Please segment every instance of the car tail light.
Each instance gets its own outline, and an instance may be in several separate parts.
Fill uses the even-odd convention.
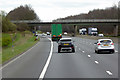
[[[99,42],[98,45],[101,45]]]
[[[114,45],[114,43],[111,43],[111,45]]]
[[[57,35],[60,37],[62,35]]]
[[[73,46],[70,48],[75,48]]]
[[[58,47],[61,48],[61,46]]]
[[[56,35],[53,35],[53,37],[56,37]]]

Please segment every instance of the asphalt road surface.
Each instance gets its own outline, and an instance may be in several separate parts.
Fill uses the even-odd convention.
[[[67,52],[63,53],[58,53],[58,44],[55,42],[53,42],[53,48],[52,57],[50,61],[49,65],[46,72],[44,76],[44,78],[53,80],[51,79],[55,78],[57,79],[60,78],[109,78],[108,80],[111,78],[118,78],[118,46],[116,43],[115,46],[116,52],[113,54],[96,54],[94,51],[94,44],[96,41],[97,40],[79,38],[77,37],[72,37],[72,38],[75,42],[74,41],[76,52],[74,53]],[[40,75],[45,65],[47,60],[50,53],[51,44],[49,40],[46,38],[42,38],[33,48],[29,50],[25,53],[21,57],[17,59],[13,62],[9,63],[7,66],[3,67],[2,72],[2,77],[5,78],[39,78]]]
[[[118,76],[118,54],[117,50],[118,52],[117,46],[119,45],[115,44],[116,50],[117,51],[113,54],[96,54],[94,51],[94,44],[96,41],[97,40],[85,39],[75,37],[71,38],[75,41],[74,44],[75,44],[76,52],[74,53],[60,53],[56,52],[58,51],[57,47],[58,45],[55,41],[54,44],[53,55],[49,66],[45,76],[45,78],[117,78]]]
[[[49,40],[46,38],[42,38],[34,47],[25,53],[24,54],[24,55],[19,58],[2,69],[2,77],[5,78],[38,78],[44,66],[49,55],[51,45]]]

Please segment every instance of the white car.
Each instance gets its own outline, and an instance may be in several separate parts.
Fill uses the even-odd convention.
[[[95,43],[95,53],[107,52],[114,53],[115,51],[115,49],[113,41],[110,39],[98,39],[97,43]]]
[[[105,35],[102,34],[98,34],[99,37],[103,37]]]
[[[47,32],[47,35],[50,35],[50,32]]]
[[[44,33],[40,36],[43,38],[47,37],[46,36]]]
[[[64,35],[67,35],[67,32],[64,32]]]

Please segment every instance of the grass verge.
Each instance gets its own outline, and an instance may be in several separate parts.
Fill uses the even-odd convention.
[[[0,65],[2,62],[2,34],[0,32]],[[1,68],[1,64],[0,66]]]
[[[29,49],[31,47],[36,43],[38,42],[33,40],[36,38],[31,34],[27,34],[26,36],[22,36],[20,33],[16,35],[19,35],[15,38],[17,39],[7,47],[4,47],[2,50],[2,63],[4,63],[18,55]],[[14,46],[11,45],[15,44],[14,45]]]

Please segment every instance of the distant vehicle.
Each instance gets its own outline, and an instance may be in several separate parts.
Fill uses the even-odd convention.
[[[47,35],[50,35],[50,32],[47,32]]]
[[[103,37],[105,35],[102,34],[98,34],[99,37]]]
[[[115,52],[114,45],[113,41],[110,39],[98,39],[97,43],[95,43],[95,53],[107,52],[114,53]]]
[[[59,41],[60,38],[62,38],[62,25],[60,24],[52,24],[51,27],[52,33],[51,38],[52,36],[52,41]]]
[[[82,29],[79,29],[79,34],[82,35]]]
[[[73,42],[71,38],[61,38],[58,43],[58,53],[60,53],[62,51],[70,51],[74,53],[75,52],[75,48]]]
[[[97,36],[98,32],[98,30],[99,29],[90,27],[89,29],[88,27],[88,34],[91,35]]]
[[[64,32],[64,35],[67,35],[67,32]]]
[[[45,38],[46,36],[46,34],[44,32],[41,36],[43,37],[41,38]]]
[[[83,29],[79,29],[79,34],[82,35],[86,35],[87,33],[87,29],[85,28],[81,28]]]
[[[36,36],[37,38],[38,34],[38,33],[34,31],[34,36]]]

